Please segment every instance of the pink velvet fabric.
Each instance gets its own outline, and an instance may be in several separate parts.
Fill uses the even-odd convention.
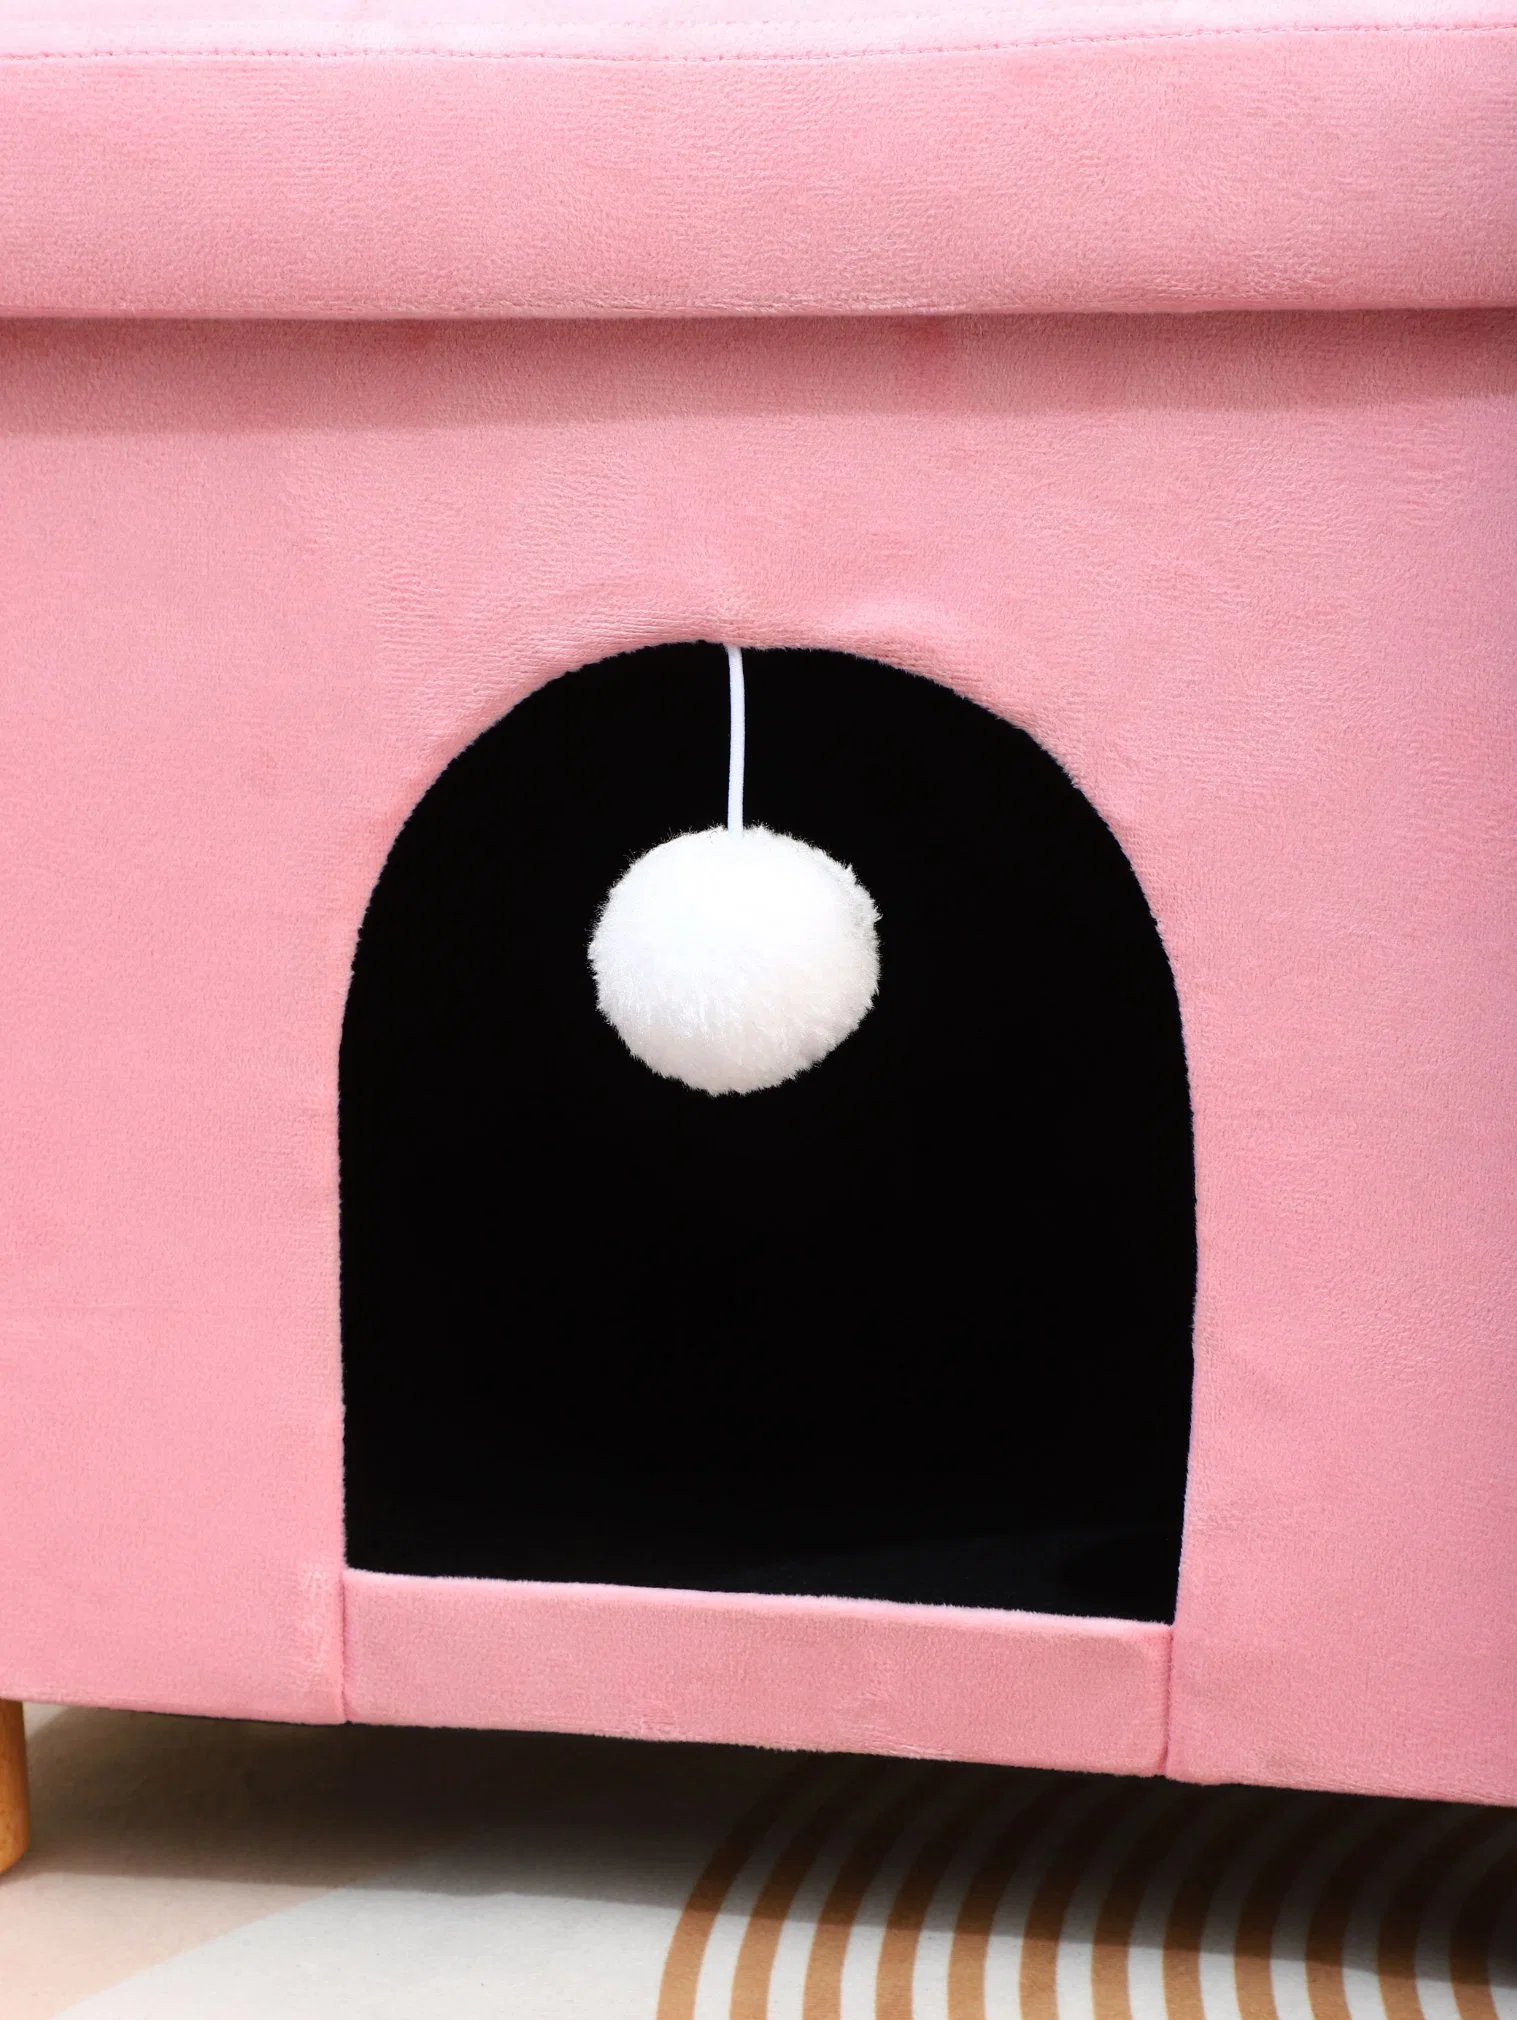
[[[1137,1774],[1155,1774],[1165,1754],[1170,1630],[1161,1625],[871,1602],[394,1576],[350,1570],[345,1576],[348,1715],[363,1722],[459,1724],[900,1754]]]
[[[1496,305],[1517,303],[1517,18],[1510,0],[976,0],[818,0],[768,7],[738,0],[496,0],[304,0],[298,9],[232,7],[227,0],[0,0],[0,313],[79,315],[573,315]]]
[[[698,1716],[822,1745],[868,1728],[899,1743],[1045,1758],[1131,1765],[1154,1735],[1159,1639],[1137,1632],[755,1603],[680,1616],[643,1594],[556,1598],[351,1584],[353,1639],[344,1656],[335,1132],[337,1046],[350,956],[370,889],[399,823],[451,756],[539,681],[624,646],[690,636],[839,647],[916,668],[1006,712],[1051,748],[1114,827],[1143,879],[1176,971],[1194,1092],[1201,1252],[1195,1437],[1167,1743],[1171,1773],[1517,1801],[1516,1243],[1517,1015],[1512,648],[1517,634],[1517,316],[1485,314],[365,327],[13,325],[0,331],[0,853],[0,1396],[0,1694],[294,1718],[415,1717],[525,1716],[670,1731],[698,1718],[693,1682],[668,1687],[681,1646],[744,1702]],[[524,1624],[546,1620],[604,1673],[552,1683],[522,1655]]]

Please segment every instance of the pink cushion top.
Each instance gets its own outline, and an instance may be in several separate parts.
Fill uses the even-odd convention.
[[[1492,305],[1517,303],[1517,0],[812,0],[292,0],[288,8],[228,0],[0,0],[0,313],[79,315],[573,315]]]

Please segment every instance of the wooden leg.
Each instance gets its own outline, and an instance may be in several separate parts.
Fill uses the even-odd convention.
[[[25,1737],[21,1704],[0,1699],[0,1873],[18,1861],[29,1844],[29,1805]]]

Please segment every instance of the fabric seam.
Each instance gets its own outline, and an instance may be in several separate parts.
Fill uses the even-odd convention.
[[[433,45],[333,48],[291,46],[272,48],[208,45],[203,47],[119,46],[83,49],[0,50],[0,63],[16,65],[122,61],[263,61],[362,62],[417,59],[474,63],[550,63],[653,67],[681,65],[822,63],[865,60],[876,61],[983,54],[1014,54],[1020,51],[1328,37],[1394,36],[1436,38],[1510,34],[1517,30],[1517,18],[1501,21],[1262,24],[1177,29],[1164,27],[1108,33],[1057,34],[968,42],[781,50],[692,51],[611,51],[541,48],[457,48]]]

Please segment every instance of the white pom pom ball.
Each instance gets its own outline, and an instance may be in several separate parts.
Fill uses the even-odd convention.
[[[753,1092],[780,1084],[820,1061],[857,1028],[874,999],[880,977],[875,905],[849,868],[802,841],[757,826],[683,834],[656,847],[633,863],[607,897],[589,948],[600,1008],[634,1055],[656,1072],[712,1094]]]

